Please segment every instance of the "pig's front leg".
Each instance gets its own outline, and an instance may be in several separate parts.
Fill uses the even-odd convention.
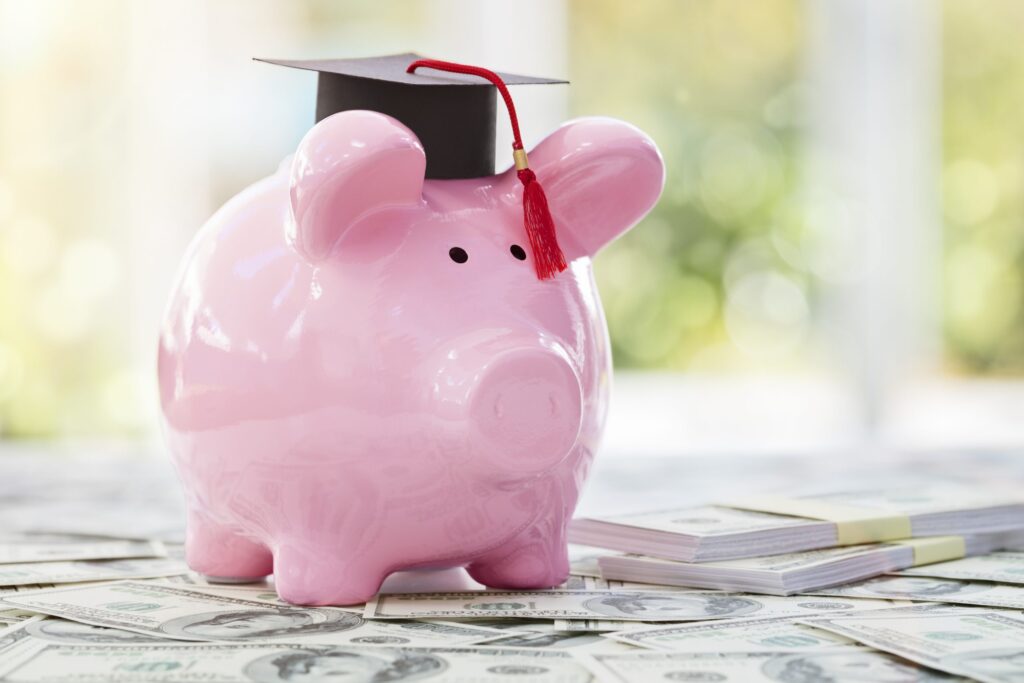
[[[524,534],[502,548],[472,562],[467,568],[468,573],[476,581],[490,587],[508,589],[533,589],[554,587],[564,582],[569,574],[568,550],[563,530],[548,536],[534,530]]]
[[[205,513],[189,509],[185,550],[187,563],[190,568],[213,581],[232,582],[250,582],[260,580],[273,572],[273,561],[271,553],[265,546],[213,521]]]
[[[377,593],[389,571],[378,568],[368,557],[356,558],[343,547],[329,548],[322,544],[292,544],[284,544],[275,551],[274,561],[275,583],[279,598],[295,605],[321,606],[330,605],[336,606],[355,605],[367,602]]]

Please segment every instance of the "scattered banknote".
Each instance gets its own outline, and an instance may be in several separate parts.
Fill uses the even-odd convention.
[[[36,615],[21,622],[3,635],[14,640],[20,640],[27,638],[63,645],[128,644],[154,643],[159,644],[178,644],[179,641],[147,635],[141,633],[115,628],[99,626],[53,617]]]
[[[604,619],[554,619],[552,623],[556,630],[569,633],[606,633],[632,629],[646,625],[654,625],[661,622],[645,622]]]
[[[966,680],[928,669],[891,655],[862,648],[849,647],[810,652],[742,653],[692,653],[643,651],[616,653],[583,653],[576,655],[579,661],[591,669],[600,680],[627,683],[648,683],[652,681],[671,681],[761,683],[949,683]]]
[[[833,600],[811,601],[799,596],[776,597],[766,596],[745,596],[754,598],[768,605],[770,609],[758,613],[757,618],[767,619],[779,617],[792,619],[802,614],[840,612],[849,610],[870,609],[879,609],[907,603],[902,601],[861,599],[837,601]],[[630,630],[635,630],[645,622],[605,619],[554,619],[553,623],[556,630],[567,632],[580,632],[607,633]],[[660,625],[657,622],[646,622],[650,626]]]
[[[558,631],[569,633],[592,633],[609,634],[633,631],[641,628],[667,626],[666,622],[644,622],[619,620],[554,619],[553,624],[554,628]],[[677,622],[673,624],[678,626],[703,623],[711,623],[724,624],[746,620],[742,617],[735,619],[693,620],[685,622]],[[767,614],[758,618],[767,620],[771,619],[794,620],[799,616],[792,614],[772,615]],[[873,609],[881,608],[881,604],[876,604],[869,607]],[[809,610],[803,614],[810,614]]]
[[[364,616],[372,619],[490,618],[499,617],[512,618],[665,622],[731,618],[750,616],[793,616],[854,609],[875,609],[888,606],[886,602],[850,600],[819,600],[796,597],[739,595],[714,592],[643,592],[610,590],[596,591],[575,591],[551,590],[511,592],[498,591],[424,594],[382,594],[367,604]]]
[[[640,626],[657,624],[659,622],[644,622],[604,619],[553,619],[553,626],[558,631],[569,633],[605,633],[633,629]]]
[[[664,592],[684,592],[691,593],[697,590],[704,592],[713,592],[709,590],[697,588],[691,586],[687,587],[635,582],[601,578],[587,575],[571,575],[559,588],[566,590],[605,590],[610,589],[647,592],[651,591]]]
[[[1018,613],[1006,611],[997,612],[966,608],[959,610],[933,610],[927,605],[914,609],[888,610],[806,619],[803,623],[848,637],[869,646],[936,669],[990,683],[1019,683],[1024,680],[1024,618]]]
[[[189,571],[185,563],[177,559],[162,557],[145,558],[46,562],[36,562],[13,564],[0,564],[0,587],[33,585],[38,584],[60,584],[107,580],[136,579],[162,577],[184,574]]]
[[[12,652],[18,647],[20,643],[31,637],[21,628],[23,621],[15,624],[4,627],[0,627],[0,671],[2,671],[6,663],[10,661]]]
[[[901,600],[948,603],[989,607],[1024,609],[1024,586],[974,582],[918,576],[885,576],[859,583],[819,590],[810,594],[824,596],[870,598],[885,598]]]
[[[972,581],[987,581],[1011,584],[1024,584],[1024,552],[995,552],[988,555],[966,558],[905,569],[894,573],[906,576],[919,576],[956,579]]]
[[[763,604],[755,600],[718,594],[599,591],[577,591],[552,590],[548,591],[439,593],[433,594],[381,594],[367,604],[364,617],[381,619],[434,618],[472,618],[476,617],[592,619],[671,621],[731,617],[763,609]]]
[[[21,593],[3,598],[6,603],[30,610],[88,624],[122,629],[160,638],[195,641],[283,640],[306,643],[398,645],[407,646],[434,645],[459,645],[483,642],[508,635],[504,631],[468,624],[412,622],[393,623],[368,621],[348,611],[331,608],[300,608],[204,593],[167,584],[126,581]]]
[[[679,652],[778,652],[816,650],[851,644],[848,639],[797,623],[792,616],[773,616],[686,624],[659,625],[640,628],[631,628],[609,633],[605,637],[640,647]],[[958,605],[931,604],[928,609],[934,614],[942,611],[959,612],[965,608]],[[919,609],[911,603],[904,603],[904,608]],[[896,612],[891,607],[888,612]]]
[[[744,653],[800,652],[825,649],[851,645],[853,641],[844,637],[795,623],[792,617],[771,617],[765,618],[722,620],[673,625],[661,625],[653,627],[613,632],[604,637],[635,646],[657,650],[697,653],[705,652]]]
[[[164,583],[181,587],[186,587],[192,591],[265,602],[271,602],[281,604],[289,604],[279,598],[274,585],[270,581],[242,584],[227,584],[210,582],[196,574],[188,574],[159,579],[151,583]]]
[[[531,621],[515,619],[474,619],[469,622],[475,625],[482,625],[507,631],[509,635],[504,638],[489,641],[485,643],[485,647],[521,648],[535,648],[580,651],[595,650],[604,652],[630,650],[635,649],[630,646],[603,638],[598,633],[574,632],[567,632],[560,630],[550,621]]]
[[[270,683],[331,680],[386,681],[436,680],[448,683],[507,683],[510,679],[520,683],[588,683],[594,676],[570,655],[560,651],[487,648],[424,648],[360,647],[264,643],[145,645],[101,645],[85,647],[30,641],[18,645],[8,665],[0,664],[0,677],[11,683],[48,683],[54,680],[73,682],[127,680],[142,682],[191,681],[212,681],[218,683]]]
[[[175,584],[192,586],[198,589],[214,588],[221,589],[232,589],[271,592],[275,591],[273,583],[266,579],[254,582],[240,583],[228,583],[217,581],[212,581],[201,575],[191,572],[185,574],[162,578],[161,581]]]
[[[18,623],[35,615],[34,613],[17,609],[0,609],[0,624],[5,626]]]
[[[57,587],[53,584],[31,584],[33,585],[21,586],[10,586],[6,587],[0,586],[0,598],[10,595],[16,594],[20,592],[26,592],[32,590],[36,590]],[[3,609],[3,605],[0,605],[0,609]]]
[[[159,581],[180,585],[188,585],[191,590],[220,596],[265,602],[287,606],[291,604],[279,598],[272,582],[266,580],[253,583],[239,584],[228,584],[212,582],[193,573],[188,575],[168,577]],[[365,605],[347,605],[345,606],[332,606],[332,609],[348,611],[362,615],[365,609]]]
[[[820,613],[824,614],[857,610],[868,610],[879,609],[907,603],[893,600],[867,600],[859,598],[854,600],[836,601],[832,600],[810,601],[798,596],[792,596],[785,598],[747,595],[767,604],[768,609],[758,612],[758,619],[795,619],[802,615]],[[623,631],[632,631],[644,626],[664,626],[662,622],[648,621],[636,621],[605,619],[553,619],[555,630],[567,632],[612,633]],[[725,623],[745,619],[740,617],[736,619],[713,619],[713,623]],[[708,619],[688,620],[686,623],[708,621]],[[685,620],[675,620],[681,623]]]
[[[560,585],[556,587],[563,590],[589,590],[606,588],[602,579],[581,575],[571,575]]]
[[[649,582],[640,582],[611,579],[594,579],[593,588],[599,588],[632,591],[684,592],[691,592],[698,591],[706,593],[721,592],[729,592],[717,589],[699,588],[691,586],[677,586],[658,584],[653,584]]]
[[[601,578],[600,569],[598,565],[598,558],[607,554],[606,550],[586,546],[574,545],[570,544],[568,548],[571,574],[581,576],[588,576],[597,578]]]
[[[82,536],[51,534],[0,534],[0,564],[78,560],[154,557],[161,557],[167,555],[160,542],[127,540]]]

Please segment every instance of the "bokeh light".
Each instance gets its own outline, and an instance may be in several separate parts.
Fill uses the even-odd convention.
[[[965,373],[1016,375],[1024,373],[1024,147],[1024,132],[1020,114],[1024,109],[1024,55],[1020,50],[1020,33],[1024,23],[1024,5],[1008,0],[981,3],[945,1],[944,7],[943,60],[943,156],[942,183],[945,253],[944,286],[944,326],[949,366]]]
[[[682,3],[666,0],[633,4],[581,1],[572,3],[573,113],[603,113],[629,119],[654,136],[666,159],[668,177],[662,201],[645,223],[600,255],[595,268],[606,305],[617,365],[625,367],[689,370],[737,371],[777,364],[782,357],[794,358],[814,340],[808,333],[812,280],[804,274],[806,242],[798,182],[805,88],[801,80],[804,7],[789,0],[752,4],[740,2]]]

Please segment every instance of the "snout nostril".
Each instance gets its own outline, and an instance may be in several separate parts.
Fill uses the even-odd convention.
[[[485,449],[499,458],[508,469],[516,471],[536,470],[552,466],[568,454],[576,440],[581,425],[582,395],[579,381],[568,361],[556,353],[543,349],[524,349],[505,353],[489,363],[473,393],[472,421],[476,432],[484,439]]]

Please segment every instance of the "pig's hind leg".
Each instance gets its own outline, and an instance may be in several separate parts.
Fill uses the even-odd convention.
[[[275,585],[280,598],[291,604],[313,606],[341,606],[363,604],[375,596],[389,571],[380,569],[371,557],[353,557],[351,553],[345,552],[343,544],[333,547],[327,543],[298,543],[292,542],[283,544],[275,550]]]
[[[564,534],[555,534],[548,538],[536,530],[523,535],[501,548],[473,561],[467,568],[468,573],[476,581],[490,587],[508,589],[527,589],[548,588],[560,585],[569,577],[568,551]]]
[[[185,552],[188,566],[213,582],[240,583],[259,581],[273,572],[273,560],[271,552],[263,545],[209,519],[207,515],[195,510],[189,510]]]

